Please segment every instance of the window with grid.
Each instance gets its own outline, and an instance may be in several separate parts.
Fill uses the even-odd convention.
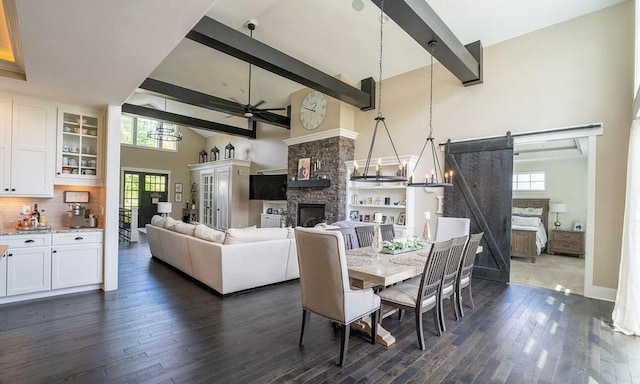
[[[123,144],[147,148],[154,148],[173,151],[177,151],[177,141],[162,141],[147,137],[148,132],[154,130],[161,122],[156,120],[140,117],[126,115],[122,115],[121,120],[120,143]],[[162,124],[167,128],[173,129],[178,133],[178,125],[163,122]]]
[[[162,175],[145,175],[145,192],[165,192],[166,186],[166,176]]]
[[[545,172],[524,172],[514,174],[513,179],[513,191],[545,191]]]
[[[139,207],[139,174],[133,174],[125,173],[124,178],[124,190],[123,207],[129,209]]]

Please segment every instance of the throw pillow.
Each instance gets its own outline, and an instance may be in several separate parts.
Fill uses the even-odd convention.
[[[164,224],[166,219],[163,217],[158,215],[154,215],[151,220],[151,224],[155,226],[162,227],[164,227]]]
[[[195,227],[194,236],[203,240],[222,244],[224,243],[226,234],[224,232],[213,229],[203,224],[200,224]]]
[[[237,244],[271,240],[278,239],[286,239],[288,235],[288,230],[285,228],[260,228],[251,227],[242,229],[236,228],[228,229],[224,244]]]
[[[192,224],[186,223],[184,223],[180,222],[182,223],[177,223],[175,226],[175,231],[186,235],[193,236],[195,231],[196,226]]]
[[[182,223],[182,221],[173,219],[174,218],[168,217],[167,217],[164,224],[164,228],[166,229],[175,231],[175,225],[179,223]]]

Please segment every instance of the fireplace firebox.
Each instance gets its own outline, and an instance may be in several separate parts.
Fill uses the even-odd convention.
[[[307,227],[313,227],[317,224],[323,222],[325,218],[325,204],[298,204],[297,223],[298,226]]]

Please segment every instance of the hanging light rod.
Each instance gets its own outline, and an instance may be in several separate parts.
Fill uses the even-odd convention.
[[[429,133],[426,139],[414,168],[410,174],[407,183],[407,187],[423,187],[427,188],[444,187],[451,187],[453,179],[453,171],[443,173],[439,161],[433,136],[433,81],[434,51],[438,43],[435,39],[427,42],[431,52],[429,103]],[[424,182],[415,182],[416,179],[415,172],[427,146],[430,146],[433,165],[431,172],[424,177]]]
[[[382,85],[383,63],[383,50],[384,10],[384,0],[381,1],[380,8],[380,24],[379,63],[378,98],[377,115],[375,119],[375,124],[370,146],[365,165],[364,172],[360,175],[357,161],[354,160],[354,165],[350,180],[361,182],[406,182],[406,161],[404,164],[401,162],[382,113]],[[398,165],[398,169],[395,175],[382,175],[382,169],[381,159],[378,159],[375,175],[369,175],[370,165],[378,129],[381,122],[388,137]]]

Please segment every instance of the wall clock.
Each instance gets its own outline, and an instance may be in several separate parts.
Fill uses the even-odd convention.
[[[303,127],[308,130],[312,130],[317,128],[321,124],[325,117],[327,110],[327,100],[325,95],[315,90],[308,93],[303,100],[300,107],[300,120]]]

